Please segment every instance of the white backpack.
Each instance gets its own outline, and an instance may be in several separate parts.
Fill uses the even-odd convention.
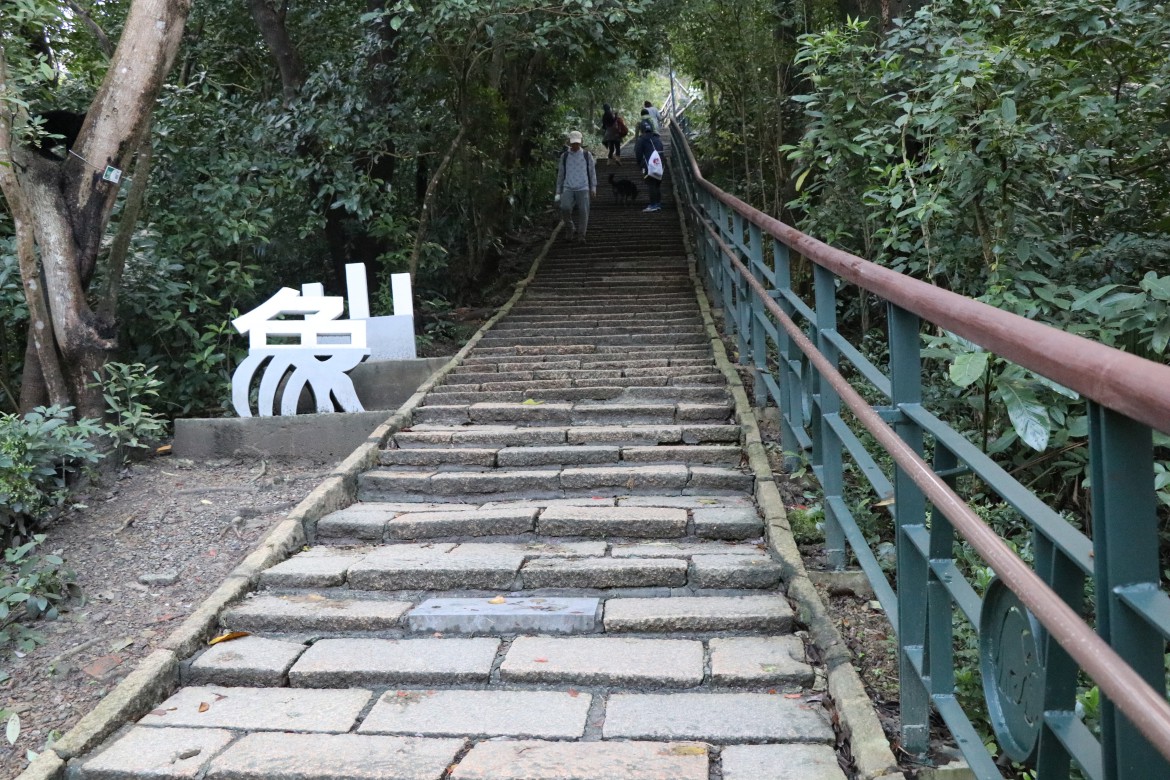
[[[652,150],[647,162],[647,172],[649,176],[658,179],[662,179],[664,174],[664,169],[663,162],[659,153],[657,150]]]

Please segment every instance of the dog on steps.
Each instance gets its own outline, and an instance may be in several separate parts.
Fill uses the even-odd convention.
[[[615,179],[614,174],[610,173],[609,179],[613,192],[614,196],[618,203],[632,203],[636,200],[638,193],[637,185],[629,179]]]

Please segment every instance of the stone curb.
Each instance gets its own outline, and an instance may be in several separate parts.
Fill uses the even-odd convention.
[[[756,485],[755,497],[767,529],[768,545],[780,560],[789,598],[793,601],[800,621],[807,626],[811,639],[821,654],[827,673],[829,694],[833,701],[843,730],[848,737],[859,780],[888,780],[902,776],[868,695],[852,662],[852,655],[833,623],[805,568],[787,520],[786,511],[771,471],[756,418],[739,375],[729,359],[711,312],[702,279],[698,275],[697,262],[683,209],[677,210],[687,252],[690,275],[717,365],[727,381],[734,399],[736,416],[744,435],[743,445]],[[675,187],[676,203],[683,203]]]
[[[394,432],[411,424],[412,414],[429,391],[443,380],[498,321],[508,314],[525,292],[562,229],[559,223],[534,260],[527,276],[518,282],[513,296],[469,339],[465,346],[432,376],[336,468],[277,525],[174,632],[75,725],[25,769],[15,780],[61,780],[65,777],[67,760],[89,752],[128,722],[136,720],[179,687],[179,664],[205,643],[215,629],[221,611],[253,589],[261,571],[279,563],[313,539],[317,521],[327,514],[355,503],[358,476],[376,464],[379,450]]]

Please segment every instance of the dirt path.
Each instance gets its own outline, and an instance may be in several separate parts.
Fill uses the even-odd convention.
[[[25,656],[0,662],[12,676],[0,686],[0,707],[20,713],[21,732],[14,746],[0,738],[0,777],[13,778],[27,765],[27,751],[42,751],[47,741],[67,731],[196,608],[271,527],[280,521],[322,478],[328,467],[318,464],[266,464],[233,460],[200,462],[164,457],[133,465],[111,484],[95,490],[82,500],[89,506],[47,529],[46,550],[61,550],[67,566],[75,572],[86,600],[56,621],[37,624],[47,641]]]

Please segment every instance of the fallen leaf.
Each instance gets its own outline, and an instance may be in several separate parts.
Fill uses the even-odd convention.
[[[567,692],[569,696],[575,698],[579,696],[579,691],[570,687]]]
[[[250,632],[238,631],[232,631],[220,635],[212,639],[207,643],[210,645],[214,645],[248,636],[250,636]]]
[[[135,639],[132,637],[126,637],[116,641],[110,646],[109,651],[111,653],[116,653],[135,643]]]
[[[547,663],[549,659],[545,658],[536,658],[532,660],[536,663]]]
[[[669,748],[666,754],[679,756],[690,755],[707,755],[707,749],[704,745],[684,744],[682,745],[676,745]]]
[[[545,402],[541,400],[531,399],[527,399],[522,402],[522,405],[540,405]]]
[[[198,708],[198,712],[202,713],[208,711],[210,708],[210,704],[206,702],[200,702]]]
[[[153,709],[149,714],[161,717],[166,715],[167,710],[161,709]]]
[[[792,693],[790,694],[785,694],[783,698],[790,699],[800,699],[803,695],[799,693]]]
[[[155,454],[160,456],[172,454],[172,445],[168,444],[156,448]]]
[[[503,604],[507,602],[504,596],[501,595],[496,597],[489,600],[488,603],[493,604]]]
[[[178,761],[184,760],[198,756],[201,752],[201,748],[190,748],[176,753],[172,760],[172,764]]]
[[[211,501],[206,499],[202,499],[199,503],[206,505],[211,505],[214,503]]]

